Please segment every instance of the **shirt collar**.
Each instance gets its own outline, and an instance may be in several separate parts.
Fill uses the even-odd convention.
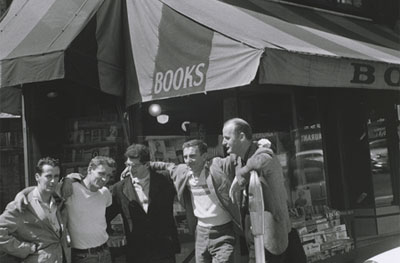
[[[52,195],[51,197],[49,206],[47,203],[43,202],[42,198],[39,192],[38,187],[34,187],[36,188],[32,191],[32,198],[36,200],[40,203],[50,207],[51,209],[55,204],[55,200]]]
[[[141,185],[145,185],[145,184],[149,183],[150,179],[150,175],[147,176],[143,178],[140,178],[131,176],[132,183],[135,184],[137,183]]]

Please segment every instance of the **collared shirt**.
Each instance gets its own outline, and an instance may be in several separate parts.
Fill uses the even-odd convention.
[[[50,203],[48,204],[42,200],[41,196],[37,187],[33,190],[32,198],[38,201],[50,223],[53,228],[56,232],[60,231],[60,224],[57,217],[57,206],[54,198],[52,197],[51,196]]]
[[[133,177],[131,175],[131,180],[139,199],[141,203],[142,207],[147,214],[149,202],[149,198],[150,180],[150,176],[146,176],[145,178],[141,178]]]

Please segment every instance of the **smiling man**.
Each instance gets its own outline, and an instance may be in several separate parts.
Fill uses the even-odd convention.
[[[226,263],[235,261],[235,257],[239,260],[239,253],[236,230],[241,229],[240,214],[238,206],[232,203],[228,195],[230,186],[233,178],[231,169],[234,168],[230,163],[220,158],[215,158],[209,162],[207,159],[207,144],[200,140],[192,140],[185,142],[182,146],[184,160],[185,164],[175,165],[171,163],[156,162],[152,163],[152,167],[159,169],[168,169],[173,180],[178,193],[178,199],[185,209],[190,231],[195,235],[195,255],[197,263],[225,262]]]
[[[66,204],[68,211],[68,226],[71,236],[72,258],[74,263],[96,262],[101,263],[111,263],[111,256],[107,245],[108,235],[106,231],[107,227],[105,216],[106,208],[112,204],[112,200],[110,192],[105,186],[112,174],[111,159],[107,157],[99,156],[95,156],[90,162],[88,166],[88,175],[80,182],[73,182],[72,189],[73,194],[67,199]]]
[[[36,171],[35,178],[37,182],[37,186],[27,195],[27,204],[22,211],[19,210],[15,201],[8,204],[7,208],[0,217],[0,250],[8,254],[19,258],[28,263],[50,262],[59,263],[69,262],[69,253],[67,245],[67,232],[65,226],[65,219],[60,215],[63,208],[63,202],[58,202],[52,197],[60,176],[60,170],[58,160],[47,157],[40,159],[36,167]]]

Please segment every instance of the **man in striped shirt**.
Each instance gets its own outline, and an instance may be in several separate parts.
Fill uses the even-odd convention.
[[[233,168],[229,162],[224,162],[223,159],[215,158],[211,161],[207,161],[207,146],[202,140],[191,140],[183,143],[183,155],[185,164],[177,165],[159,162],[152,163],[153,168],[169,170],[177,191],[178,199],[185,208],[189,227],[192,233],[196,233],[195,255],[197,263],[214,262],[233,262],[234,258],[236,238],[234,228],[242,229],[241,227],[239,207],[233,204],[229,197],[229,189],[233,178],[229,169]]]

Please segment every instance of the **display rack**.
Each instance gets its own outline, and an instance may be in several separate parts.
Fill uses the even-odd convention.
[[[335,255],[347,253],[354,249],[354,243],[348,232],[349,231],[340,216],[340,212],[323,205],[316,206],[309,206],[289,209],[290,215],[291,215],[292,227],[296,228],[299,234],[304,250],[306,254],[308,263],[326,259],[335,256]]]
[[[96,156],[107,156],[112,158],[117,161],[118,164],[123,163],[123,137],[122,126],[117,120],[117,115],[109,114],[111,115],[71,119],[67,122],[65,143],[63,146],[63,173],[66,174],[78,172],[84,175],[86,174],[88,165],[91,159]]]

